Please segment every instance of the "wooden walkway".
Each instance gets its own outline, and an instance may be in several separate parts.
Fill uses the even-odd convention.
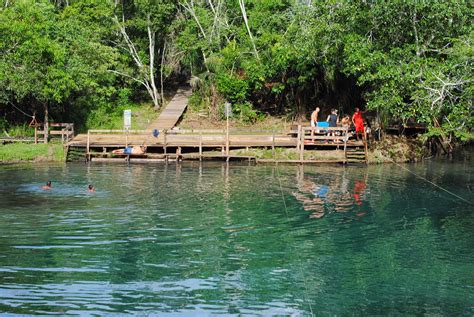
[[[186,108],[188,103],[189,98],[192,94],[191,87],[179,88],[175,95],[162,111],[158,118],[154,121],[148,126],[148,130],[158,129],[159,130],[168,130],[172,128],[176,125]]]
[[[278,148],[295,148],[299,157],[297,161],[302,163],[306,161],[304,154],[305,150],[320,148],[340,149],[344,151],[344,162],[356,161],[361,162],[366,161],[367,155],[366,143],[349,140],[348,128],[327,128],[325,133],[321,131],[313,137],[311,133],[311,128],[299,126],[296,133],[273,132],[229,130],[229,134],[224,130],[159,130],[159,135],[155,137],[151,130],[89,130],[87,134],[81,134],[77,136],[68,144],[69,148],[81,149],[88,159],[95,157],[110,158],[112,149],[134,146],[146,145],[148,148],[144,158],[155,159],[183,158],[190,159],[196,158],[205,159],[206,151],[221,151],[218,157],[232,158],[230,149],[248,148],[270,148],[274,151]],[[340,134],[336,136],[328,135],[328,131]],[[351,148],[351,153],[348,152],[347,148]]]

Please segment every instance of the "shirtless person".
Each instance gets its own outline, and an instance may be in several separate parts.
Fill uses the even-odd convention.
[[[141,146],[137,146],[129,147],[125,149],[117,149],[112,151],[113,154],[117,154],[134,155],[143,155],[146,153],[147,147],[148,146],[143,145]]]
[[[317,129],[318,121],[318,114],[320,110],[319,106],[318,108],[317,106],[313,112],[312,111],[311,118],[311,128],[312,128],[311,132],[311,136],[314,136],[315,132],[315,131],[318,132],[316,129]]]

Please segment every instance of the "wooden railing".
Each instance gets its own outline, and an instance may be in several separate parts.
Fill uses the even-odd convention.
[[[45,128],[45,125],[35,126],[35,143],[38,143],[39,135],[43,135],[44,142],[47,143],[47,140],[51,137],[60,136],[62,144],[67,144],[74,136],[74,123],[49,123],[47,128]],[[39,129],[40,126],[43,129]]]
[[[344,155],[347,161],[347,143],[350,135],[348,131],[348,127],[321,127],[313,133],[313,128],[299,125],[296,130],[287,131],[255,130],[230,129],[228,134],[226,129],[184,129],[158,130],[160,139],[151,142],[163,148],[165,156],[169,148],[176,149],[176,155],[181,156],[181,147],[194,147],[199,148],[199,156],[203,155],[203,148],[210,147],[221,147],[223,155],[229,156],[230,147],[234,147],[271,146],[274,153],[276,147],[280,146],[291,147],[295,146],[301,162],[305,161],[304,156],[305,147],[320,145],[341,146],[344,150]],[[143,144],[151,144],[147,141],[153,136],[153,130],[99,130],[95,129],[88,131],[87,136],[86,154],[90,154],[90,148],[101,146],[105,149],[107,146],[112,147],[123,146],[127,147],[131,144],[137,145],[137,139],[143,140]],[[110,139],[108,144],[103,142],[106,136],[93,138],[92,134],[115,134],[117,137]]]
[[[203,139],[215,136],[222,140],[221,145],[227,156],[229,154],[230,146],[232,145],[229,139],[231,136],[236,134],[241,135],[268,135],[271,139],[272,148],[274,151],[276,138],[280,135],[284,135],[284,133],[279,131],[263,130],[258,130],[230,129],[228,134],[226,129],[173,129],[169,130],[158,130],[160,137],[162,137],[163,147],[166,154],[168,143],[168,138],[174,135],[185,135],[194,136],[194,139],[198,140],[199,152],[202,153],[203,143]],[[153,130],[108,130],[90,129],[87,134],[87,142],[86,146],[88,154],[91,146],[91,136],[94,134],[110,134],[123,135],[123,143],[126,148],[129,144],[129,135],[143,135],[145,141],[153,134]],[[181,145],[177,145],[179,149]]]
[[[313,142],[313,145],[316,140],[320,141],[333,142],[342,142],[344,149],[344,155],[346,155],[347,148],[348,134],[348,127],[329,127],[319,128],[305,127],[298,125],[296,132],[297,142],[297,146],[296,148],[299,153],[299,157],[300,161],[304,161],[304,150],[307,139]]]

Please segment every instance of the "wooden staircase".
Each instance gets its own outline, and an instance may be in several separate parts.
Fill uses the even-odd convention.
[[[84,161],[84,159],[86,156],[86,148],[83,147],[67,146],[66,151],[66,162],[80,161]]]
[[[367,142],[366,140],[362,142],[361,141],[361,146],[349,149],[346,149],[345,154],[346,159],[346,163],[354,163],[359,164],[363,163],[364,164],[368,164],[368,149]]]

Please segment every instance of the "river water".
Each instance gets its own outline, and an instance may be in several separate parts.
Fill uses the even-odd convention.
[[[418,164],[353,167],[331,166],[260,166],[188,163],[163,165],[87,165],[81,164],[18,166],[0,166],[0,314],[42,314],[97,316],[123,314],[148,316],[271,315],[309,316],[314,315],[474,315],[474,204],[474,192],[473,162],[465,161],[429,161]],[[49,179],[54,189],[46,191],[40,188]],[[96,185],[96,192],[90,193],[85,189],[89,183]],[[414,173],[443,188],[436,187]]]

